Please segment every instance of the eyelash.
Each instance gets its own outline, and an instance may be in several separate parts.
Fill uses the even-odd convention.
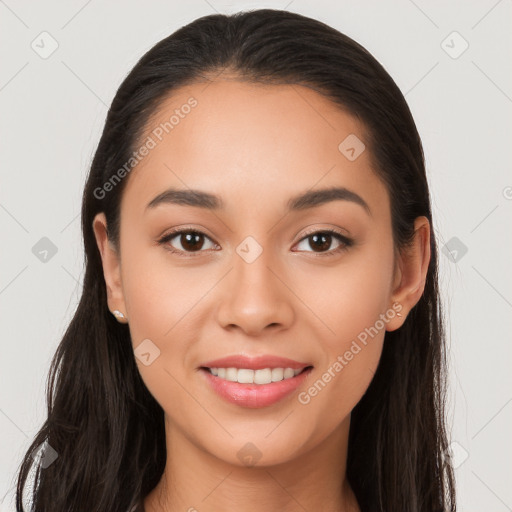
[[[327,234],[332,236],[340,242],[340,246],[334,249],[324,252],[316,253],[317,256],[322,257],[329,257],[334,256],[347,250],[354,245],[354,240],[333,229],[326,229],[324,230],[317,230],[306,233],[297,243],[299,243],[315,234]],[[182,228],[170,232],[162,237],[158,241],[158,245],[166,245],[171,240],[177,236],[182,234],[189,233],[197,234],[209,238],[206,234],[198,230],[189,228]],[[200,255],[200,253],[205,251],[201,250],[194,252],[188,252],[176,249],[169,245],[165,248],[172,253],[177,254],[183,257],[195,257]],[[307,252],[315,252],[313,251],[304,251]]]

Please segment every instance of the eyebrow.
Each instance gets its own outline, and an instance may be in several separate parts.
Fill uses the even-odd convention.
[[[286,204],[288,211],[299,211],[323,205],[323,204],[337,200],[349,201],[359,205],[364,208],[368,215],[372,215],[370,208],[365,200],[356,193],[344,187],[333,187],[324,189],[309,191],[296,196],[289,199]],[[169,188],[158,195],[147,204],[146,210],[155,208],[160,205],[165,204],[172,204],[196,207],[217,211],[225,208],[224,202],[220,197],[210,193],[198,190]]]

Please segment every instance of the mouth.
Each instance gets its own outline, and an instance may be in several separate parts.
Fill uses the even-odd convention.
[[[226,368],[220,367],[200,367],[199,372],[205,380],[207,386],[226,402],[242,407],[255,409],[267,407],[282,401],[303,385],[313,370],[313,366],[309,365],[302,368],[293,369],[288,367],[252,369],[231,367]]]

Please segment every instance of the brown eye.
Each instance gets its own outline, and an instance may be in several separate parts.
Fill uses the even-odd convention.
[[[171,252],[182,253],[188,253],[201,252],[208,240],[211,244],[210,248],[214,248],[215,244],[203,233],[195,230],[183,230],[179,231],[176,231],[166,235],[158,242],[161,244],[168,245]],[[171,241],[175,241],[172,244]]]
[[[311,233],[306,236],[300,241],[298,245],[303,244],[302,250],[309,252],[315,252],[321,255],[325,254],[327,255],[337,253],[347,249],[353,245],[353,240],[333,230],[324,230]],[[337,241],[337,246],[331,248],[332,244],[334,240]],[[307,250],[308,246],[312,251]]]
[[[315,250],[323,251],[328,250],[331,245],[332,241],[332,235],[321,233],[312,235],[308,237],[310,240],[310,246]]]
[[[184,250],[189,251],[193,251],[200,250],[204,244],[204,238],[202,234],[194,232],[186,232],[188,233],[183,233],[179,235],[179,240]]]

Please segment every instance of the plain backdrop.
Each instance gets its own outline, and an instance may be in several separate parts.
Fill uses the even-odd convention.
[[[0,367],[0,511],[13,511],[15,473],[28,445],[46,417],[45,386],[50,360],[77,305],[83,276],[83,253],[80,229],[80,201],[85,178],[102,129],[107,109],[123,78],[142,55],[158,41],[199,16],[265,7],[286,9],[324,21],[364,45],[390,73],[406,97],[423,141],[433,206],[434,224],[440,249],[441,287],[447,316],[450,359],[449,419],[460,511],[512,511],[512,378],[511,374],[512,332],[512,175],[511,171],[512,99],[512,9],[511,0],[467,2],[418,1],[279,1],[257,2],[211,0],[142,2],[83,0],[39,2],[0,0],[0,146],[0,286],[1,344]],[[42,259],[40,247],[51,248]]]

